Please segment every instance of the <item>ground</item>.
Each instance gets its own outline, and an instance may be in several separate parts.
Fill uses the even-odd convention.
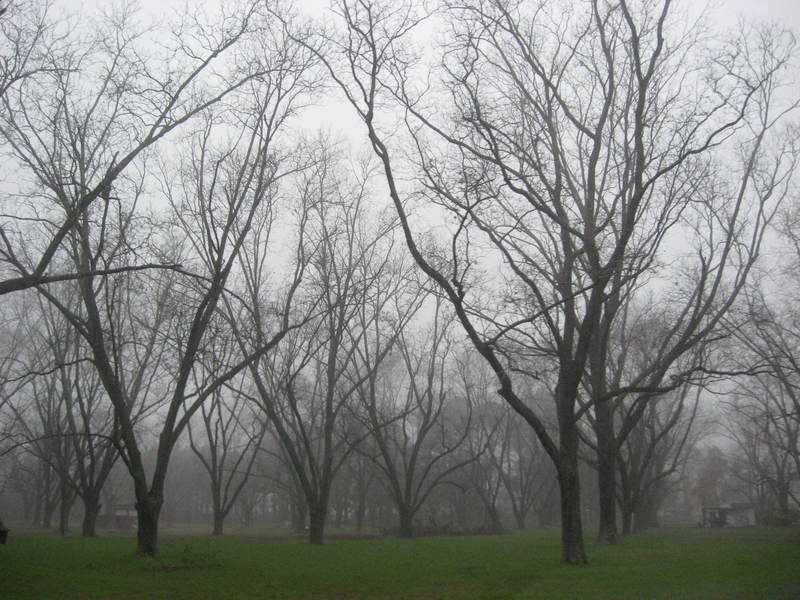
[[[558,563],[559,537],[556,531],[490,536],[408,539],[384,538],[331,540],[323,546],[311,546],[302,541],[235,532],[221,538],[166,530],[162,538],[160,559],[134,558],[133,535],[107,534],[93,540],[70,536],[62,539],[50,533],[12,531],[8,544],[0,547],[0,597],[12,599],[193,599],[391,599],[606,599],[800,599],[800,528],[768,529],[660,529],[628,539],[619,547],[599,547],[589,543],[590,567],[568,567]]]

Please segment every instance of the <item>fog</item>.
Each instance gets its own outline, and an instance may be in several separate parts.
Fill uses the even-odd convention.
[[[798,5],[787,0],[724,0],[695,15],[693,3],[617,2],[332,3],[211,2],[191,13],[176,2],[107,3],[0,2],[2,35],[0,145],[7,168],[0,187],[0,516],[11,529],[47,529],[88,537],[129,530],[138,556],[156,556],[163,531],[243,532],[304,538],[314,545],[338,537],[498,534],[533,528],[560,528],[563,563],[587,564],[586,538],[614,546],[627,536],[666,525],[718,525],[722,507],[745,509],[754,524],[791,524],[800,511],[798,263]]]

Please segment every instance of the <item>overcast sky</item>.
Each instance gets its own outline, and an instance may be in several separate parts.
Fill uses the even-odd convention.
[[[720,7],[728,7],[731,12],[739,12],[747,15],[771,20],[776,19],[788,25],[796,28],[800,27],[800,0],[721,0]]]
[[[679,0],[675,5],[686,8],[690,11],[700,10],[702,6],[710,5],[711,14],[722,24],[726,22],[733,26],[740,17],[751,23],[760,20],[773,21],[792,27],[800,36],[800,0]],[[350,109],[337,104],[333,107],[329,105],[316,107],[305,121],[315,128],[333,129],[335,133],[343,134],[347,137],[356,132],[361,132],[362,126]],[[144,10],[155,18],[160,15],[169,14],[186,6],[187,0],[137,0]],[[311,15],[324,12],[330,5],[330,0],[293,0],[294,5]],[[88,6],[107,6],[114,0],[57,0],[55,5],[69,8],[84,9]],[[203,0],[206,5],[213,6],[217,5],[224,0]],[[188,0],[190,6],[197,3]]]
[[[717,4],[721,13],[733,16],[740,13],[749,18],[759,18],[767,20],[775,20],[800,29],[800,0],[711,0],[712,3]],[[141,5],[159,13],[167,7],[176,7],[185,5],[185,0],[141,0]],[[324,7],[328,5],[327,0],[294,0],[297,6],[315,9],[319,7]],[[82,0],[64,0],[67,5],[83,6],[87,3]],[[689,4],[701,4],[701,0],[683,0]],[[93,0],[98,4],[103,4],[109,0]]]

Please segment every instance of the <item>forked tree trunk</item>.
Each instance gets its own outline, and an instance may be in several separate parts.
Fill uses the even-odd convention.
[[[57,507],[57,496],[52,494],[51,493],[51,479],[48,473],[45,482],[44,489],[42,493],[41,520],[41,526],[47,529],[51,529],[53,524],[53,516]]]
[[[96,525],[98,516],[102,506],[99,501],[99,495],[87,495],[82,498],[84,505],[84,512],[82,524],[82,537],[96,537]]]
[[[65,480],[62,480],[60,486],[59,520],[59,532],[61,536],[65,536],[69,530],[69,517],[75,498],[75,493],[70,491]]]
[[[59,508],[59,535],[64,536],[69,532],[69,517],[71,506],[71,502],[67,501],[62,501]]]
[[[561,519],[562,541],[562,562],[573,565],[584,565],[588,563],[583,541],[579,487],[576,466],[575,473],[569,473],[567,467],[562,467],[559,471],[559,480],[561,495]]]
[[[637,502],[632,492],[630,479],[621,475],[621,483],[619,503],[622,522],[622,527],[621,536],[628,536],[632,534],[633,530],[633,521],[636,508]],[[622,466],[621,471],[622,474]]]
[[[214,507],[213,514],[213,525],[212,536],[219,536],[223,535],[223,528],[224,524],[225,516],[224,512],[220,509]]]
[[[158,555],[158,522],[163,500],[148,495],[136,501],[136,506],[138,520],[136,556],[144,556],[153,557]]]
[[[633,531],[638,532],[652,528],[656,528],[660,526],[658,515],[661,506],[664,499],[664,495],[666,490],[665,481],[662,479],[649,488],[641,497],[634,511],[634,516]]]
[[[779,479],[773,489],[773,493],[775,497],[778,510],[780,516],[789,518],[790,514],[789,493],[788,485],[781,479]]]
[[[613,415],[605,409],[597,410],[597,419],[595,428],[597,436],[598,449],[597,453],[598,471],[599,514],[598,545],[617,545],[620,541],[617,526],[616,499],[615,442],[613,432]]]
[[[221,536],[223,533],[223,527],[226,514],[225,513],[220,490],[219,481],[214,479],[211,483],[212,511],[212,536]]]
[[[505,532],[505,529],[500,519],[498,509],[493,505],[486,505],[486,529],[487,533],[496,534],[501,534]]]
[[[631,535],[632,531],[632,526],[633,514],[632,510],[628,509],[627,507],[623,507],[622,512],[622,535],[627,536]]]
[[[595,402],[594,409],[595,417],[594,428],[597,444],[597,461],[599,508],[598,545],[617,545],[620,541],[617,528],[616,505],[616,465],[617,447],[614,426],[613,404],[608,399]],[[596,332],[593,341],[590,362],[591,379],[593,392],[601,399],[607,391],[606,373],[607,369],[605,348],[608,331],[604,326],[601,331]],[[617,301],[609,301],[609,309],[617,306]]]
[[[245,502],[240,502],[238,509],[240,512],[241,524],[245,527],[251,527],[253,519],[253,513],[256,506],[248,500]]]
[[[413,522],[414,512],[410,507],[402,506],[398,507],[399,519],[399,528],[398,533],[400,537],[406,538],[410,538],[414,536],[414,529]]]
[[[41,526],[46,529],[51,529],[53,521],[53,514],[55,510],[55,505],[49,502],[44,502],[44,511],[42,517]]]
[[[308,515],[309,513],[309,542],[312,544],[322,545],[324,541],[324,532],[327,510],[327,506],[322,506],[317,505],[313,506],[309,506]]]
[[[588,559],[585,551],[582,528],[579,473],[578,468],[578,435],[572,419],[572,427],[560,427],[560,431],[558,477],[561,501],[562,562],[573,565],[588,565]]]

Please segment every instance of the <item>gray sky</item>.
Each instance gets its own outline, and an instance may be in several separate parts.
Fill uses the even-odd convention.
[[[732,16],[739,13],[748,18],[771,20],[776,20],[793,27],[800,28],[800,0],[710,0],[718,5],[720,13]],[[184,6],[186,0],[140,0],[142,6],[157,13],[167,8]],[[311,11],[319,9],[328,5],[327,0],[294,0],[295,5]],[[82,0],[64,0],[65,5],[83,6],[87,3]],[[687,5],[701,5],[704,0],[682,0]],[[105,4],[111,0],[91,0],[98,5]]]
[[[800,28],[800,0],[722,0],[720,3],[721,7],[734,12],[739,12],[746,16],[770,20],[775,19],[789,26],[796,28]]]
[[[800,0],[678,0],[675,4],[692,12],[709,5],[711,13],[720,24],[734,25],[740,16],[749,22],[762,21],[774,21],[794,28],[800,36]],[[335,104],[316,107],[311,109],[308,122],[314,124],[314,128],[333,129],[336,133],[343,134],[347,137],[355,132],[361,133],[363,127],[349,108]],[[187,6],[186,0],[137,0],[144,10],[157,19],[159,15],[170,14]],[[330,4],[330,0],[293,0],[294,5],[310,15],[322,14]],[[107,6],[115,0],[56,0],[57,6],[87,10],[87,6]],[[217,6],[225,0],[188,0],[189,5],[201,2],[209,6]]]

